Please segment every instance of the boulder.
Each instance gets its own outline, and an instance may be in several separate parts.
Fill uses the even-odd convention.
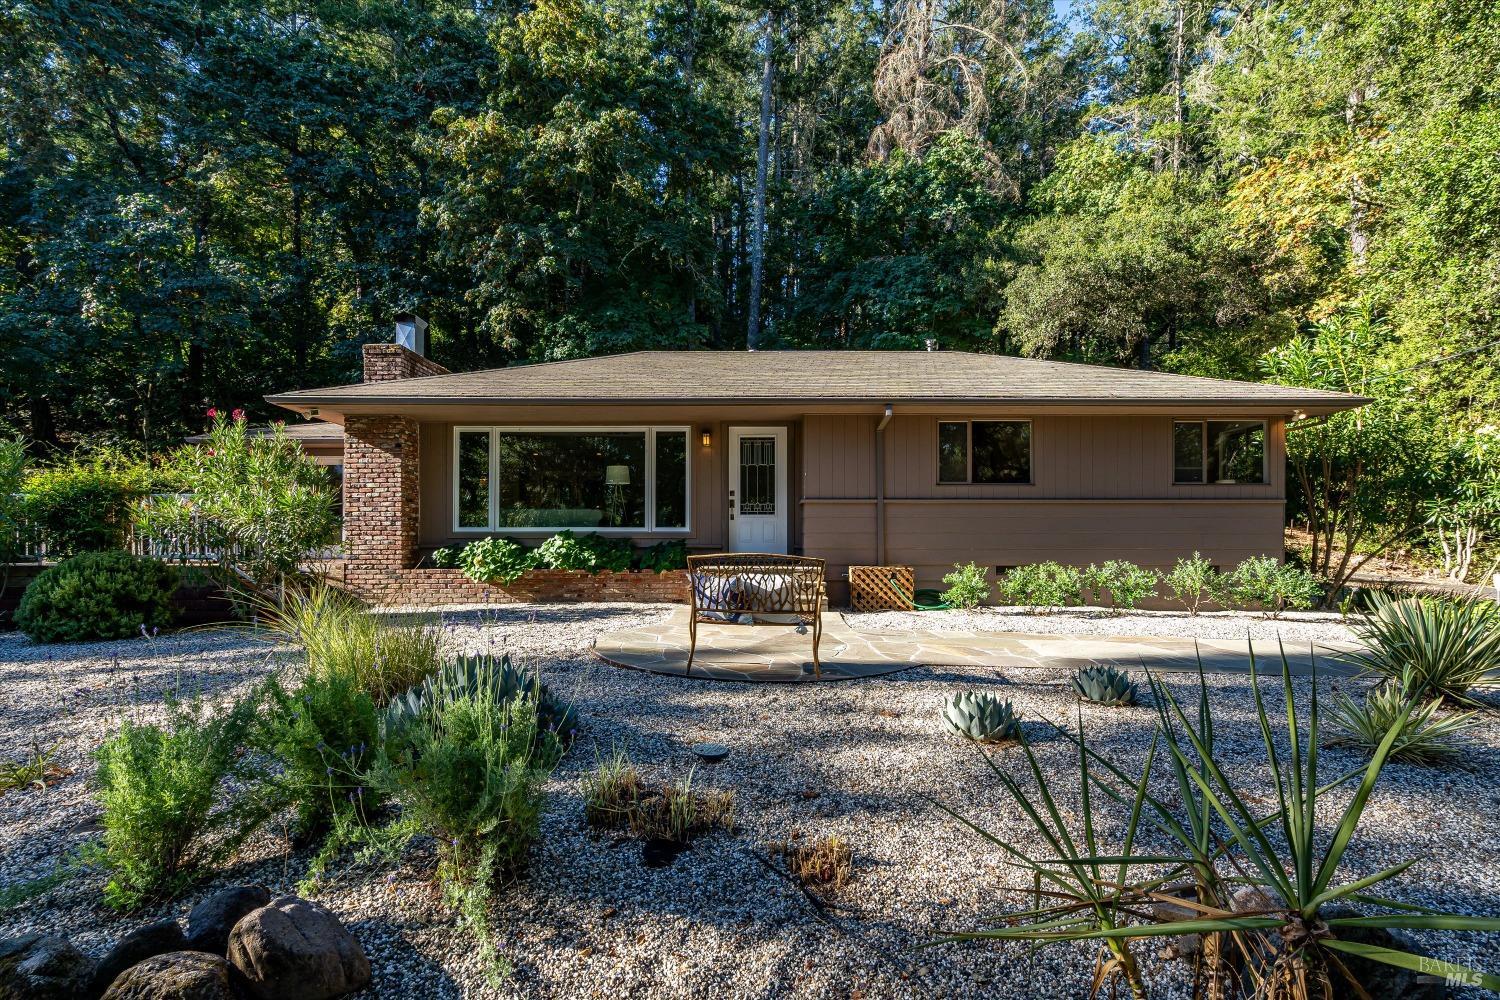
[[[102,1000],[234,1000],[230,966],[222,957],[199,951],[177,951],[153,956],[122,971],[103,994]]]
[[[71,1000],[86,993],[93,970],[93,962],[65,937],[58,935],[30,935],[0,942],[0,1000]]]
[[[268,888],[258,885],[243,885],[223,889],[200,901],[188,914],[186,941],[188,949],[226,955],[231,930],[244,916],[270,902],[271,896]]]
[[[360,945],[325,906],[288,895],[249,913],[231,930],[227,956],[241,977],[245,992],[257,1000],[325,1000],[364,988],[370,981],[370,965]]]
[[[121,938],[98,962],[93,976],[91,994],[97,996],[105,991],[120,973],[151,957],[184,950],[185,942],[183,932],[175,919],[168,919],[140,927]]]

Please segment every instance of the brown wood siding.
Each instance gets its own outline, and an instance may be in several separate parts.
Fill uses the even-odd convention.
[[[1279,499],[1284,497],[1284,428],[1281,420],[1268,420],[1267,448],[1268,483],[1257,485],[1218,486],[1214,485],[1172,486],[1171,416],[1069,416],[1043,415],[1032,418],[1032,485],[938,485],[937,480],[937,427],[939,416],[896,416],[887,426],[886,492],[888,498],[1091,499],[1102,498],[1146,498]],[[1200,419],[1200,414],[1183,414],[1183,419]],[[846,433],[847,448],[857,446]],[[873,452],[873,441],[864,447]]]
[[[1171,443],[1173,415],[1036,415],[1032,419],[1032,485],[941,485],[937,483],[937,422],[948,417],[897,413],[886,427],[886,563],[915,566],[922,586],[935,586],[954,563],[973,561],[990,568],[1048,560],[1085,565],[1117,557],[1160,568],[1196,550],[1226,566],[1251,555],[1281,554],[1285,483],[1284,424],[1279,418],[1267,419],[1267,484],[1173,486]],[[803,551],[829,560],[831,581],[842,577],[848,565],[876,560],[875,417],[810,415],[804,421]],[[975,419],[1027,419],[1027,415],[984,413]],[[1212,418],[1214,414],[1184,413],[1180,419]]]

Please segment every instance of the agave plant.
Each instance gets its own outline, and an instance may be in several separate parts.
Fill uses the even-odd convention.
[[[395,731],[411,721],[456,699],[487,689],[493,692],[495,702],[500,705],[521,697],[536,700],[538,730],[554,732],[560,739],[567,741],[576,729],[577,717],[574,707],[556,696],[530,671],[515,666],[507,654],[499,658],[487,654],[478,656],[461,656],[444,663],[441,668],[418,685],[395,697],[387,707],[385,714],[386,732]]]
[[[1081,668],[1072,679],[1072,687],[1076,695],[1083,700],[1106,706],[1128,706],[1136,703],[1138,693],[1137,686],[1126,673],[1105,665],[1098,665]]]
[[[1458,599],[1429,597],[1394,598],[1377,592],[1372,595],[1370,609],[1354,627],[1355,635],[1364,648],[1344,655],[1347,660],[1382,678],[1396,682],[1409,673],[1414,686],[1407,690],[1425,689],[1456,704],[1478,705],[1470,693],[1474,689],[1500,687],[1500,606],[1477,597]]]
[[[1131,939],[1193,935],[1220,946],[1202,950],[1214,960],[1212,997],[1239,991],[1265,1000],[1305,1000],[1363,993],[1351,968],[1370,961],[1421,972],[1430,960],[1368,939],[1369,931],[1403,929],[1484,932],[1500,931],[1500,918],[1441,912],[1377,895],[1378,887],[1413,866],[1413,859],[1341,884],[1334,880],[1371,794],[1413,707],[1407,701],[1364,767],[1319,786],[1320,721],[1315,672],[1304,737],[1288,664],[1282,654],[1288,754],[1279,749],[1260,690],[1252,649],[1251,688],[1279,808],[1258,817],[1247,803],[1251,800],[1225,773],[1214,749],[1212,717],[1201,672],[1196,724],[1160,680],[1149,678],[1162,723],[1156,735],[1178,783],[1178,801],[1169,802],[1148,792],[1153,749],[1137,779],[1087,746],[1080,729],[1082,851],[1064,824],[1041,772],[1033,767],[1038,790],[1035,799],[1008,777],[1001,782],[1056,854],[1041,859],[980,829],[982,834],[1051,886],[1052,904],[1009,915],[1004,927],[952,936],[946,940],[1004,938],[1043,942],[1098,940],[1113,957],[1100,970],[1124,976],[1138,998],[1145,989],[1115,948]],[[1121,852],[1099,855],[1094,832],[1100,826],[1089,786],[1130,807]],[[1143,815],[1182,850],[1180,854],[1133,855],[1130,848]],[[1355,785],[1338,817],[1321,816],[1319,807],[1331,787]],[[1448,963],[1445,971],[1490,990],[1500,990],[1500,977]],[[1142,923],[1151,899],[1190,915]],[[1185,876],[1195,882],[1196,900],[1163,890]],[[1113,867],[1112,877],[1104,880],[1096,871]],[[1145,879],[1133,874],[1143,866],[1153,874]],[[1349,903],[1367,908],[1363,915],[1351,912]]]
[[[1458,737],[1478,724],[1475,712],[1465,712],[1438,717],[1443,705],[1441,698],[1424,699],[1409,670],[1401,682],[1387,681],[1368,691],[1361,702],[1348,695],[1340,695],[1333,704],[1329,745],[1376,747],[1415,698],[1390,755],[1391,759],[1422,765],[1434,765],[1452,760],[1463,747]]]
[[[1001,702],[993,694],[965,691],[954,694],[944,701],[941,714],[945,727],[954,734],[977,742],[995,743],[1020,739],[1019,716],[1009,701]]]

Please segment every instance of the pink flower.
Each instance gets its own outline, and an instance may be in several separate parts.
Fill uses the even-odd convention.
[[[241,422],[246,419],[244,410],[240,408],[235,408],[231,414],[231,419],[237,422]]]
[[[207,417],[211,420],[216,420],[219,416],[219,412],[216,407],[210,407],[206,412]]]

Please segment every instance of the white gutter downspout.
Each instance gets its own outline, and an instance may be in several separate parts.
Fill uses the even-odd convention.
[[[894,415],[894,404],[886,403],[882,418],[876,427],[875,438],[876,516],[876,561],[878,565],[884,565],[886,561],[885,520],[885,440],[884,431]]]

